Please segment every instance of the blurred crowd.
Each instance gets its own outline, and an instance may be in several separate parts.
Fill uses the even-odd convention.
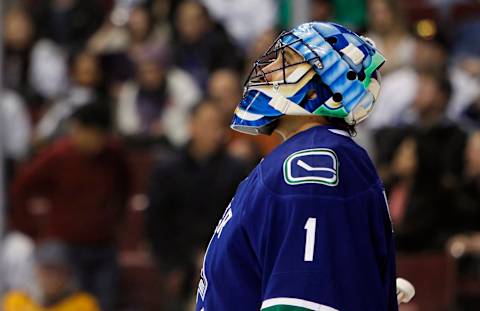
[[[356,140],[370,152],[385,183],[400,253],[448,252],[455,257],[469,258],[461,266],[467,276],[480,277],[480,4],[472,0],[363,0],[261,0],[6,0],[3,9],[3,51],[0,130],[8,192],[6,216],[8,227],[0,247],[0,290],[2,311],[39,310],[160,310],[173,311],[190,310],[195,298],[195,284],[204,251],[213,229],[240,182],[257,163],[279,143],[277,137],[250,137],[234,133],[228,127],[233,112],[242,95],[243,81],[253,63],[285,28],[311,20],[341,22],[372,39],[389,60],[382,70],[382,91],[373,115],[357,128]],[[139,306],[125,298],[129,291],[149,291],[125,280],[125,263],[140,259],[120,260],[132,252],[149,254],[160,283],[158,287],[159,306]],[[297,20],[300,5],[305,16]],[[132,221],[132,215],[141,215],[139,221]],[[478,310],[478,296],[472,310]]]

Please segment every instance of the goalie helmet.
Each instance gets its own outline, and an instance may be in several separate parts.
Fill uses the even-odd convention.
[[[231,125],[231,129],[250,134],[270,134],[275,128],[278,119],[284,115],[300,115],[305,116],[314,115],[338,118],[342,118],[349,124],[355,124],[365,119],[372,110],[380,89],[380,75],[378,70],[386,60],[375,47],[371,40],[360,36],[340,25],[332,23],[313,22],[301,25],[288,32],[283,32],[266,52],[254,64],[250,74],[245,83],[243,99],[236,109]]]

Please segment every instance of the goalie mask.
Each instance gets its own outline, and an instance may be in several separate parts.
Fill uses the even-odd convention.
[[[340,25],[329,23],[312,22],[300,25],[291,31],[282,33],[265,54],[256,61],[246,82],[243,99],[236,109],[231,126],[232,129],[249,134],[270,134],[275,128],[278,119],[284,115],[313,115],[342,118],[349,124],[355,124],[365,119],[372,110],[380,89],[380,75],[378,70],[386,60],[374,46],[371,40],[361,37]]]

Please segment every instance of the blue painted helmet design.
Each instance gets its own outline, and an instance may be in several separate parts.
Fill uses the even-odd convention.
[[[284,115],[313,115],[342,118],[349,124],[355,124],[365,119],[372,110],[380,89],[380,75],[378,70],[386,60],[375,47],[372,41],[355,33],[340,25],[332,23],[313,22],[301,25],[288,32],[283,32],[266,52],[255,62],[251,72],[245,83],[244,97],[236,109],[231,125],[231,129],[250,134],[270,134],[274,129],[278,119]]]

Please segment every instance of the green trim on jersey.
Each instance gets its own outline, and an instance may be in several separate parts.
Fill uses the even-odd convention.
[[[277,298],[268,299],[263,302],[261,307],[261,311],[338,311],[338,310],[328,306],[305,300],[294,298],[281,297]]]
[[[301,307],[285,305],[275,305],[277,306],[268,307],[264,309],[260,309],[263,311],[312,311],[312,309],[309,309]]]

